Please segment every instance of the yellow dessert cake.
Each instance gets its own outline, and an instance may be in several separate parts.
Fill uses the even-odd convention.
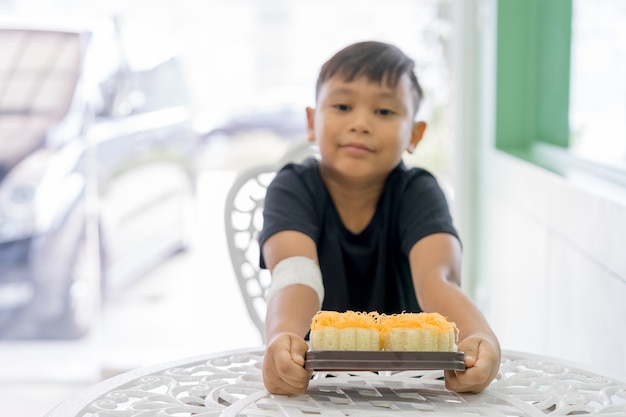
[[[424,351],[431,352],[440,351],[449,352],[455,350],[458,332],[455,323],[449,321],[439,313],[415,313],[385,314],[348,311],[343,313],[332,311],[319,311],[312,320],[310,335],[310,344],[312,350],[397,351]]]
[[[383,349],[389,351],[454,351],[457,333],[455,323],[449,321],[443,316],[437,313],[403,313],[392,315],[380,315],[379,320],[380,337],[382,341]]]
[[[378,327],[378,313],[369,313],[349,311],[342,313],[334,311],[319,311],[314,317],[312,321],[310,335],[310,345],[313,350],[343,350],[366,351],[377,351],[381,349],[380,333]]]

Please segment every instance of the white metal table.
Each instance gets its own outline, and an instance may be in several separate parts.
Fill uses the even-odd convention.
[[[458,394],[445,389],[441,371],[359,372],[338,372],[316,373],[306,394],[298,396],[271,395],[264,388],[261,376],[263,348],[256,348],[202,356],[134,370],[103,381],[65,401],[48,413],[45,417],[133,417],[164,416],[231,417],[310,416],[331,417],[358,416],[468,416],[519,417],[583,415],[626,417],[626,381],[601,375],[555,359],[509,351],[504,351],[499,375],[489,387],[479,394]]]

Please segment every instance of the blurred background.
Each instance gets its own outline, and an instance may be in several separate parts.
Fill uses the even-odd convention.
[[[138,367],[214,351],[261,345],[261,337],[247,315],[230,262],[223,221],[226,194],[238,174],[248,168],[277,161],[290,148],[306,141],[305,106],[314,106],[314,85],[321,64],[339,49],[354,41],[373,39],[394,43],[415,59],[426,99],[417,117],[428,122],[427,135],[407,164],[423,166],[433,172],[446,192],[465,243],[466,287],[501,333],[505,347],[560,355],[541,316],[557,309],[547,294],[561,283],[549,277],[559,274],[571,253],[559,257],[557,244],[563,240],[609,276],[605,291],[615,297],[626,288],[620,255],[609,254],[607,260],[566,235],[579,233],[571,226],[556,227],[551,219],[525,206],[535,200],[543,213],[562,212],[544,198],[555,193],[542,189],[539,199],[519,184],[530,178],[541,184],[556,182],[562,196],[572,185],[536,177],[537,161],[528,175],[505,157],[489,153],[500,148],[492,126],[497,109],[495,98],[498,22],[504,21],[495,1],[472,0],[461,5],[451,0],[337,0],[256,0],[208,1],[126,0],[0,0],[0,407],[6,415],[40,416],[68,396],[107,377]],[[546,172],[559,178],[583,177],[582,190],[608,190],[615,234],[623,226],[621,173],[626,165],[625,9],[619,0],[566,1],[572,40],[566,66],[555,68],[566,82],[567,153],[620,177],[608,186],[589,181],[590,164],[566,175],[550,167]],[[543,305],[517,333],[508,330],[516,320],[513,299],[524,290],[526,304],[535,293]],[[588,288],[580,284],[561,301],[574,310]],[[591,348],[574,351],[586,363],[609,368],[606,362],[592,360]],[[581,210],[589,196],[575,196],[568,204]],[[600,224],[587,233],[597,236],[609,229]],[[586,212],[579,214],[588,221],[603,214]],[[626,319],[623,306],[608,312]],[[612,345],[616,352],[626,343],[622,337]],[[514,198],[506,194],[514,184],[519,192]],[[622,237],[611,237],[612,247],[623,243]],[[624,360],[615,369],[626,374]],[[509,185],[492,183],[496,176]]]

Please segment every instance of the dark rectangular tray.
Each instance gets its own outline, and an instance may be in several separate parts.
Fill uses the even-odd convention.
[[[305,359],[305,368],[317,371],[382,371],[405,370],[465,370],[464,357],[464,352],[418,352],[396,351],[316,351],[312,350],[307,352]]]

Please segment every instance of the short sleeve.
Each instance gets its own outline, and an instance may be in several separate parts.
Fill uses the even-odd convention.
[[[312,168],[308,166],[293,164],[288,164],[278,172],[268,188],[265,200],[263,214],[263,226],[258,238],[261,248],[267,239],[276,233],[287,230],[299,231],[309,236],[317,242],[319,234],[319,221],[316,206],[315,190],[311,186],[310,181],[307,181],[307,174]],[[265,267],[263,258],[261,254],[261,266]]]
[[[454,226],[445,195],[434,177],[426,171],[422,170],[409,178],[406,184],[406,188],[402,194],[402,198],[399,209],[401,245],[402,251],[408,255],[412,247],[421,239],[429,235],[437,233],[448,233],[453,235],[458,239],[458,234]]]

